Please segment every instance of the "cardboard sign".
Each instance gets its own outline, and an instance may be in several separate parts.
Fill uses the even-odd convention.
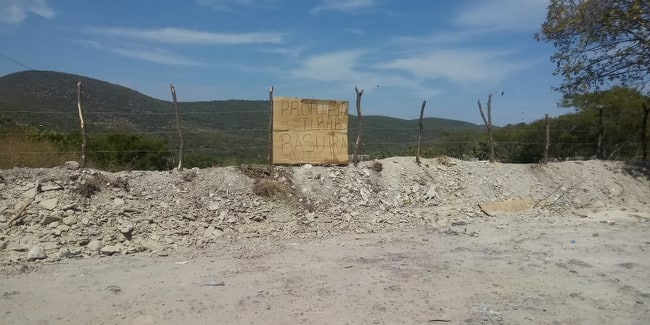
[[[276,97],[273,100],[273,163],[284,164],[299,164],[303,163],[320,164],[348,164],[348,111],[349,105],[347,101],[342,101]]]

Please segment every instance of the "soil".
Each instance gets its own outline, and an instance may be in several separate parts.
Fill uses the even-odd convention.
[[[647,165],[617,162],[587,161],[554,163],[547,165],[516,165],[461,161],[448,158],[427,159],[419,166],[409,157],[361,163],[359,167],[316,166],[278,167],[272,174],[251,166],[167,172],[108,172],[70,168],[1,170],[0,188],[0,324],[534,324],[650,324],[650,170]]]

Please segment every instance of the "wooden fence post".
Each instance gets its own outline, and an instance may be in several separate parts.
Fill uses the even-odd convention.
[[[274,88],[272,85],[269,89],[269,106],[270,104],[269,121],[268,150],[269,172],[272,173],[273,169],[273,112],[274,108],[273,99],[273,94]]]
[[[362,120],[361,103],[361,98],[364,93],[364,89],[360,90],[355,86],[356,99],[357,119],[358,120],[357,127],[357,137],[355,143],[353,154],[353,163],[355,167],[357,166],[359,161],[358,154],[358,150],[360,145],[361,139]]]
[[[650,113],[650,106],[647,105],[647,103],[643,103],[643,113],[641,133],[642,157],[642,161],[647,161],[648,159],[648,139],[647,132],[648,124],[648,120]]]
[[[80,80],[77,84],[77,89],[78,111],[80,121],[81,135],[82,140],[81,149],[81,167],[84,168],[86,167],[87,136],[85,126],[85,122],[82,107],[82,83]]]
[[[489,159],[490,163],[495,163],[495,154],[493,137],[492,128],[491,108],[492,98],[492,94],[490,93],[488,98],[487,105],[487,120],[486,118],[481,105],[480,98],[478,101],[478,105],[481,116],[485,124],[488,134],[490,150],[490,155]]]
[[[423,115],[426,104],[426,100],[425,99],[422,103],[420,114],[419,125],[419,136],[417,146],[416,158],[416,162],[419,166],[421,162],[420,160],[421,146],[421,142],[423,135]]]
[[[545,115],[545,142],[544,157],[544,161],[543,159],[544,164],[547,164],[548,160],[548,153],[550,145],[550,122],[548,113],[546,114]]]
[[[175,111],[176,119],[176,123],[179,136],[179,157],[178,170],[181,171],[183,170],[183,162],[184,144],[184,140],[181,125],[180,114],[178,106],[176,93],[174,85],[170,83],[170,90],[172,95]]]

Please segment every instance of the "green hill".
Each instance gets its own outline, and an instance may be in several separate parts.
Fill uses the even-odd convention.
[[[35,125],[65,133],[77,134],[79,129],[77,109],[77,82],[81,81],[83,86],[83,105],[87,122],[88,135],[117,132],[128,133],[140,133],[153,137],[165,139],[172,148],[176,148],[177,136],[175,114],[172,102],[156,99],[122,86],[83,76],[51,71],[25,71],[0,77],[0,115],[20,124]],[[191,153],[261,160],[265,159],[268,136],[268,102],[264,100],[255,101],[243,100],[225,100],[221,101],[179,102],[187,152]],[[387,154],[397,154],[416,144],[419,133],[417,120],[408,120],[379,116],[364,116],[361,154],[370,154],[380,151]],[[425,129],[424,142],[433,142],[451,133],[467,130],[476,131],[482,130],[481,126],[466,122],[428,117],[424,122]],[[356,136],[357,116],[351,115],[349,121],[349,145],[353,146]]]

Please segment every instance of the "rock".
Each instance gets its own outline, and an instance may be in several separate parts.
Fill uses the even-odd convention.
[[[134,226],[130,224],[126,224],[128,225],[123,225],[119,227],[119,231],[123,234],[130,234],[133,230]]]
[[[54,198],[50,199],[43,200],[39,202],[38,203],[39,206],[50,211],[55,209],[58,203],[58,199]]]
[[[4,223],[7,222],[7,217],[3,214],[0,213],[0,223]]]
[[[41,190],[43,192],[49,191],[62,190],[63,188],[63,187],[57,184],[49,184],[41,186]]]
[[[428,199],[435,199],[437,198],[437,194],[435,188],[436,187],[432,184],[427,191],[426,195],[425,193],[425,198]]]
[[[40,222],[41,225],[48,225],[52,223],[62,221],[62,219],[60,215],[52,213],[53,214],[48,214],[44,215]]]
[[[113,285],[109,285],[103,290],[105,291],[114,294],[118,294],[123,291],[122,290],[119,286]]]
[[[80,168],[80,164],[76,161],[68,161],[64,163],[64,167],[67,169],[72,170],[77,170]]]
[[[250,217],[250,219],[254,221],[259,222],[263,221],[267,218],[265,216],[260,214],[257,214]]]
[[[96,252],[101,250],[104,246],[103,242],[98,240],[93,240],[88,243],[86,247],[90,250]]]
[[[121,206],[125,204],[125,201],[123,199],[119,198],[115,198],[113,201],[113,204],[117,206]]]
[[[164,249],[163,245],[154,240],[149,240],[141,242],[141,245],[147,249],[153,251],[161,251]]]
[[[196,216],[192,214],[185,214],[184,213],[183,218],[191,221],[196,221]]]
[[[62,225],[57,226],[56,229],[57,231],[62,232],[67,232],[70,228],[70,226],[62,224]]]
[[[121,249],[119,247],[111,245],[109,245],[102,247],[100,250],[101,253],[107,255],[111,255],[122,252],[121,251]]]
[[[35,187],[28,190],[22,194],[23,197],[32,199],[36,197],[37,192],[37,188]]]
[[[65,225],[70,226],[74,225],[77,221],[77,218],[74,216],[67,216],[69,217],[65,217],[62,219],[62,223]],[[69,209],[68,211],[70,211]]]
[[[219,202],[218,202],[212,201],[214,202],[210,202],[207,208],[208,211],[215,211],[219,209],[220,207],[220,206]]]
[[[488,202],[479,204],[480,209],[490,216],[495,216],[502,213],[518,213],[525,212],[531,210],[534,205],[533,201],[529,199],[524,200],[508,200],[504,201]]]
[[[48,257],[47,256],[43,248],[38,246],[31,247],[27,254],[27,259],[30,260],[44,259]]]

